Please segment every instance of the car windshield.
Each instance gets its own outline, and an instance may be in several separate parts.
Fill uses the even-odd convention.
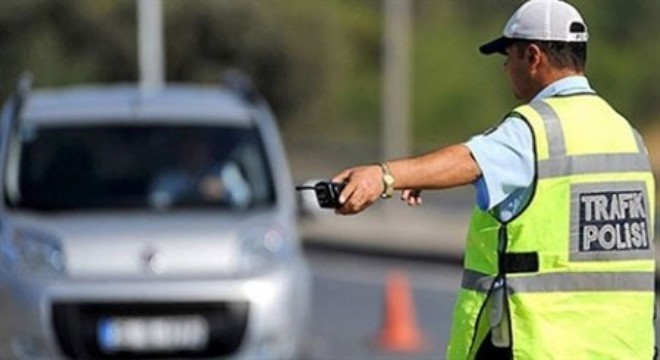
[[[211,207],[236,210],[273,205],[275,198],[270,170],[258,130],[253,127],[206,125],[183,126],[163,125],[101,125],[63,126],[24,127],[21,131],[21,142],[10,155],[6,183],[8,204],[13,207],[43,211],[132,208],[164,211],[169,209]]]

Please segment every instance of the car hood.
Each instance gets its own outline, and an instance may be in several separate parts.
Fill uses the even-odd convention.
[[[12,216],[13,228],[26,230],[30,233],[56,239],[62,248],[67,275],[76,277],[121,276],[173,276],[233,274],[240,260],[239,240],[245,234],[270,229],[286,233],[284,238],[292,238],[293,228],[278,218],[274,212],[249,212],[239,214],[211,212],[186,212],[157,214],[139,213],[103,214],[29,215],[25,214]]]

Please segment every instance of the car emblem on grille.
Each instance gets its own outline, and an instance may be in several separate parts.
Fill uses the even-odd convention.
[[[165,265],[164,260],[161,254],[153,247],[149,247],[143,252],[142,257],[142,261],[143,265],[148,272],[155,274],[162,274],[165,270]]]

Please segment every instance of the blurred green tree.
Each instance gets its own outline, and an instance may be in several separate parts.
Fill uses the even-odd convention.
[[[259,88],[272,103],[288,135],[303,135],[311,143],[330,141],[362,142],[377,148],[380,113],[380,85],[382,3],[378,0],[164,0],[167,81],[215,82],[223,69],[240,68],[251,74]],[[414,0],[415,17],[412,90],[415,151],[464,139],[496,123],[515,103],[502,72],[500,56],[482,57],[476,50],[479,45],[500,33],[506,18],[523,0],[442,0]],[[136,4],[134,0],[25,0],[0,2],[0,94],[7,95],[21,71],[27,69],[35,73],[38,86],[58,86],[88,82],[124,82],[137,80]],[[660,0],[638,0],[633,4],[620,0],[574,0],[588,21],[591,35],[588,74],[594,87],[640,128],[654,127],[660,116],[660,68],[652,65],[660,61],[660,49],[657,44],[660,27]]]

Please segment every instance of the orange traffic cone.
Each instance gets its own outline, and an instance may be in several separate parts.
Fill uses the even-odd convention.
[[[397,351],[412,352],[421,350],[425,348],[425,339],[421,332],[417,327],[416,318],[413,301],[406,275],[401,271],[395,270],[388,275],[385,293],[384,316],[382,326],[377,341],[379,348],[390,351]]]

